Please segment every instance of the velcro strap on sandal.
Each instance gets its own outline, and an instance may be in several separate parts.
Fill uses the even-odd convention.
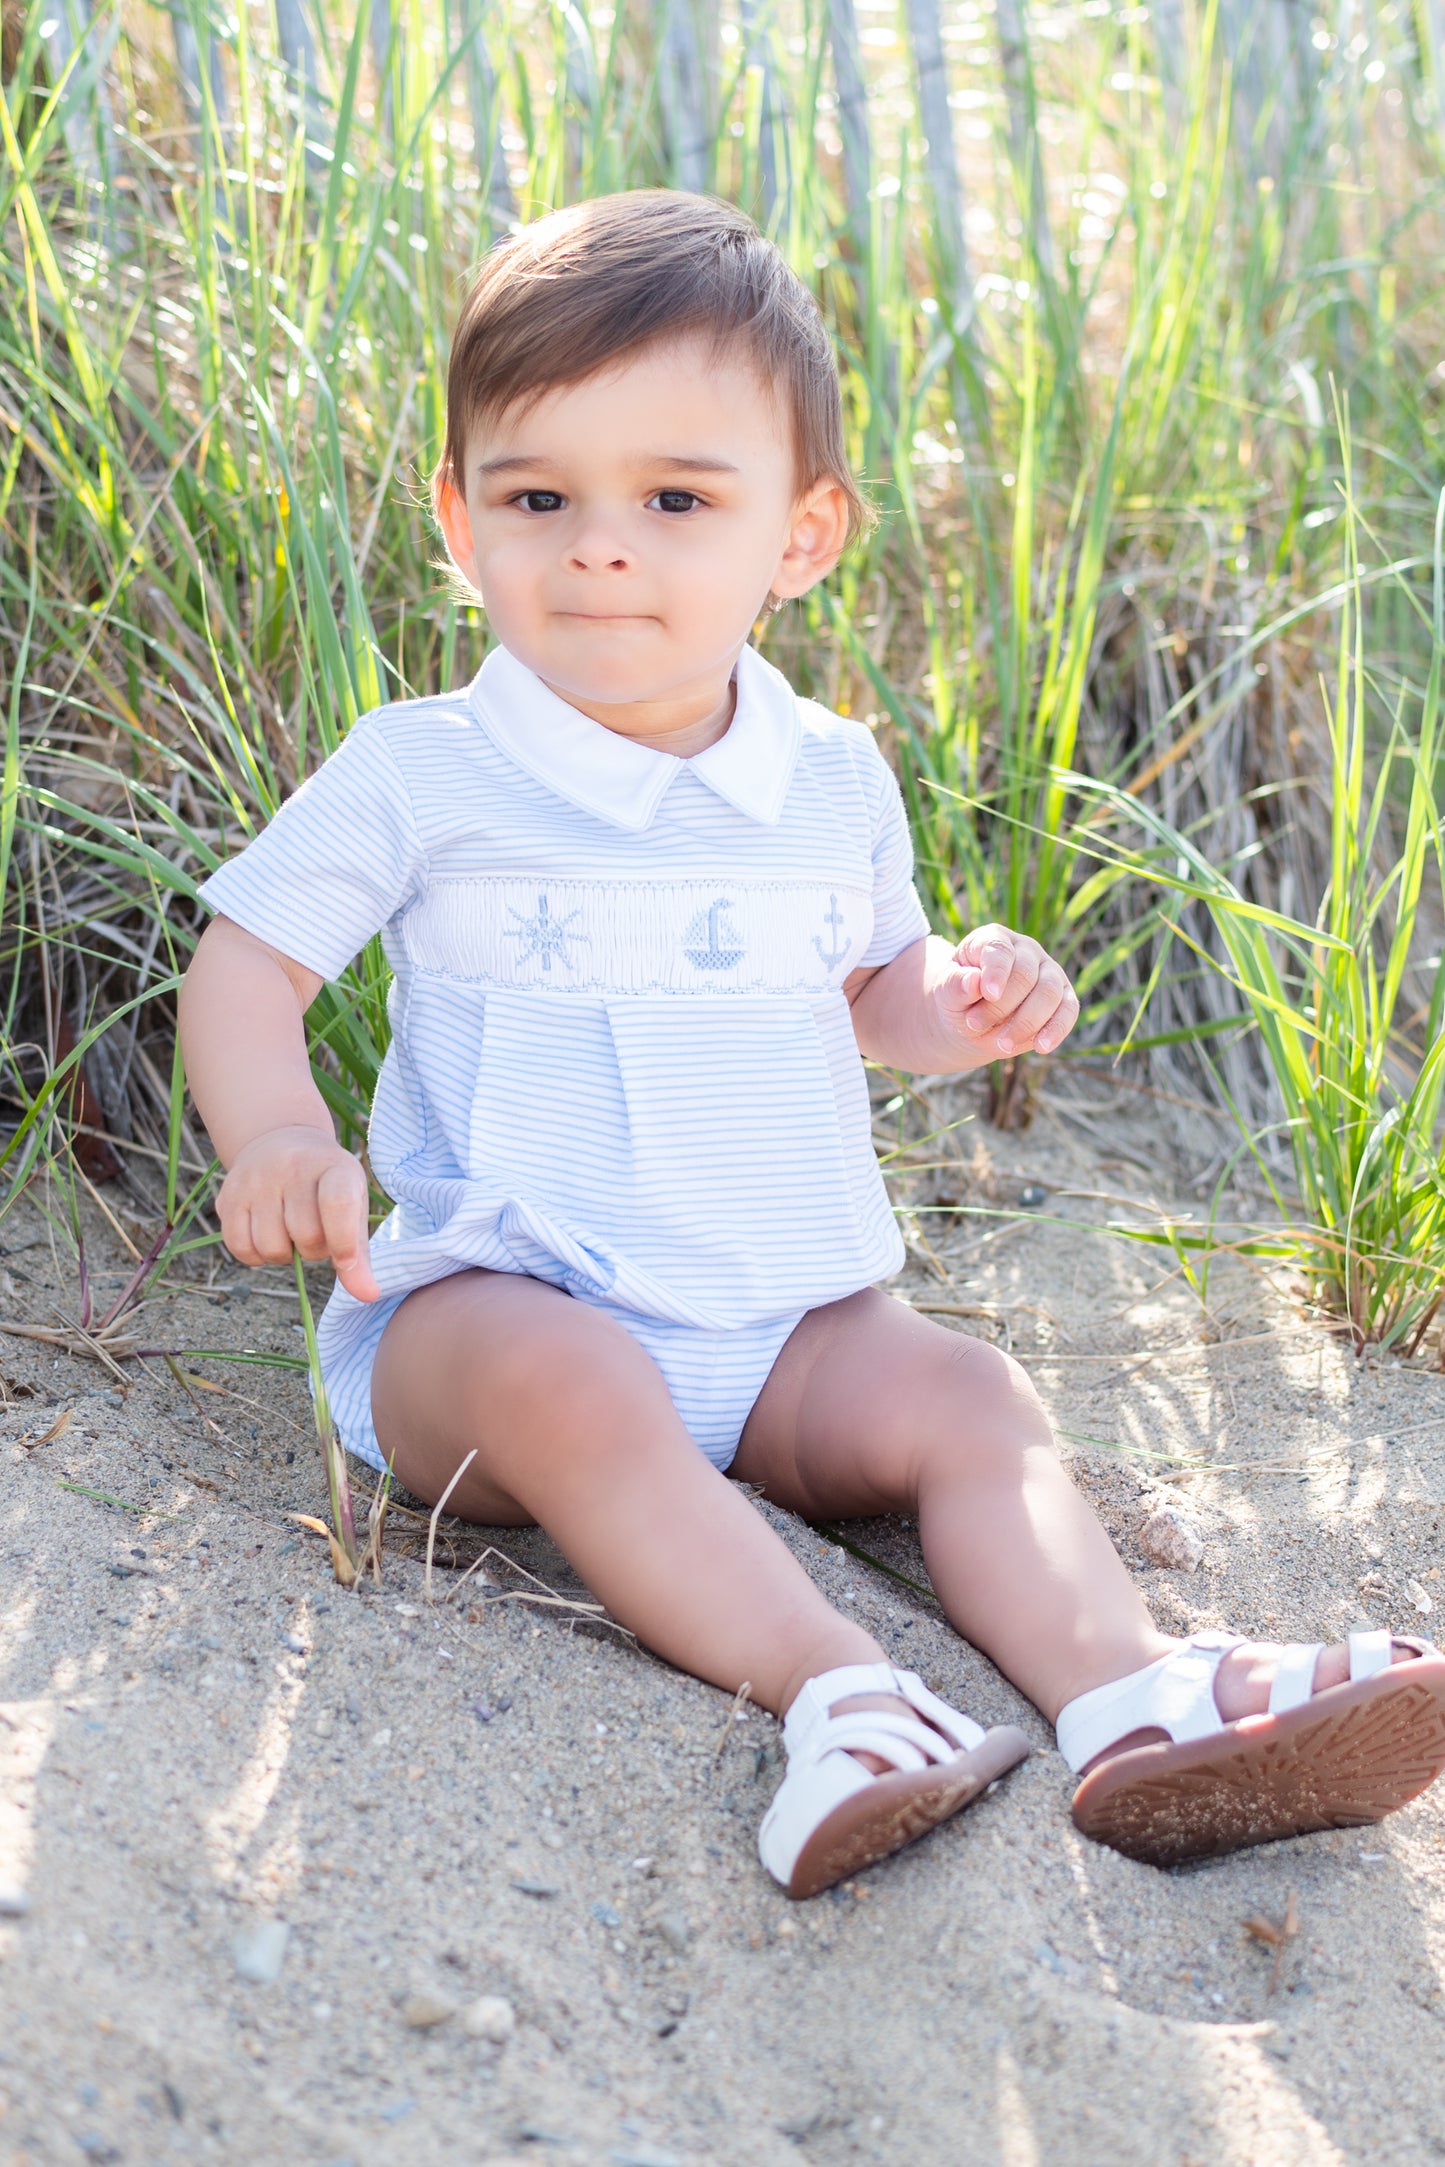
[[[983,1727],[930,1691],[916,1673],[900,1671],[895,1673],[898,1689],[910,1706],[948,1739],[957,1751],[969,1751],[981,1743],[986,1734]]]
[[[880,1663],[842,1666],[807,1680],[786,1712],[783,1729],[784,1745],[790,1757],[801,1749],[808,1734],[815,1725],[829,1720],[832,1705],[841,1700],[864,1694],[900,1695],[899,1676],[890,1665]]]
[[[912,1738],[915,1730],[930,1740],[929,1757],[937,1761],[976,1747],[985,1736],[984,1728],[931,1692],[916,1673],[896,1670],[885,1664],[843,1666],[806,1681],[786,1713],[782,1739],[790,1760],[804,1754],[816,1757],[814,1738],[818,1729],[844,1719],[829,1712],[839,1701],[866,1694],[895,1696],[905,1701],[923,1722],[896,1735]],[[908,1725],[911,1720],[897,1711],[845,1711],[845,1716],[866,1716],[869,1721]]]
[[[1324,1643],[1292,1644],[1283,1648],[1275,1670],[1268,1702],[1268,1713],[1273,1714],[1284,1713],[1307,1702],[1313,1696],[1316,1667]]]
[[[954,1757],[949,1743],[914,1719],[890,1711],[858,1710],[834,1717],[811,1734],[801,1750],[790,1758],[790,1766],[805,1768],[834,1750],[873,1754],[901,1770],[915,1772]]]
[[[1349,1659],[1349,1675],[1352,1682],[1371,1677],[1389,1667],[1392,1659],[1392,1638],[1386,1629],[1351,1632],[1348,1637]]]

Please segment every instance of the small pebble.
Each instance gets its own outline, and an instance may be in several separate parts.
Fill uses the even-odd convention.
[[[661,1915],[656,1922],[656,1931],[679,1956],[687,1951],[691,1937],[690,1923],[686,1914],[678,1911],[669,1911]]]
[[[1139,1530],[1138,1538],[1141,1550],[1155,1564],[1173,1570],[1192,1572],[1197,1569],[1204,1555],[1203,1540],[1197,1529],[1176,1508],[1165,1506],[1151,1513]]]
[[[1020,1206],[1024,1208],[1037,1208],[1047,1201],[1048,1191],[1042,1184],[1029,1184],[1022,1189],[1019,1196]]]
[[[515,2011],[509,2001],[499,1996],[483,1996],[469,2004],[462,2012],[461,2021],[463,2030],[469,2037],[502,2046],[512,2037],[516,2027]]]
[[[25,1916],[30,1910],[31,1901],[28,1892],[17,1885],[0,1883],[0,1918],[17,1918]]]
[[[274,1919],[260,1921],[238,1934],[233,1944],[233,1953],[236,1970],[242,1979],[257,1985],[273,1985],[279,1978],[285,1961],[291,1930],[289,1923]]]
[[[611,1905],[604,1902],[594,1902],[591,1907],[591,1914],[594,1919],[608,1928],[619,1928],[622,1924],[621,1914]]]
[[[429,2030],[450,2021],[457,2013],[456,2004],[440,1996],[427,1993],[418,1993],[407,1998],[402,2007],[402,2018],[405,2025],[412,2030]]]
[[[510,1884],[512,1888],[520,1893],[537,1898],[554,1898],[559,1892],[559,1888],[555,1885],[533,1878],[524,1876],[513,1878]]]
[[[307,1644],[303,1638],[293,1632],[287,1632],[281,1636],[284,1646],[290,1651],[299,1655],[304,1655],[307,1651]]]

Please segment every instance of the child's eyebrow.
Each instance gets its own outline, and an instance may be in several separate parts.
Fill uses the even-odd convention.
[[[705,455],[644,454],[625,462],[634,470],[656,470],[660,468],[675,471],[722,473],[737,473],[741,471],[735,463]],[[540,454],[514,454],[479,463],[474,470],[479,479],[560,463]]]

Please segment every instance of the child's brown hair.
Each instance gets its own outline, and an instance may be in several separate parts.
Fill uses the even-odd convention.
[[[823,479],[836,481],[848,498],[850,543],[866,530],[874,515],[847,466],[838,368],[817,302],[747,215],[720,200],[680,191],[649,189],[607,195],[556,211],[501,241],[486,256],[461,308],[448,365],[445,442],[430,482],[434,506],[448,482],[465,496],[465,446],[474,429],[513,407],[524,409],[553,389],[584,380],[649,346],[701,335],[717,353],[740,345],[791,422],[799,494]]]

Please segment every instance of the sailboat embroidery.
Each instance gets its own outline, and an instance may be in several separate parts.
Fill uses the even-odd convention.
[[[837,894],[830,894],[830,911],[824,915],[824,922],[830,929],[830,949],[825,951],[821,934],[813,936],[813,944],[822,962],[829,971],[833,971],[851,950],[853,944],[850,938],[845,938],[839,946],[838,935],[845,923],[844,915],[839,911]]]
[[[543,969],[550,972],[554,954],[568,970],[574,968],[569,948],[572,941],[588,942],[589,936],[572,930],[575,920],[582,915],[580,906],[561,918],[552,918],[547,894],[542,891],[539,895],[536,914],[529,919],[525,913],[509,906],[510,915],[518,921],[517,926],[507,930],[508,937],[525,943],[520,952],[520,961],[525,962],[534,956],[540,958]]]
[[[704,910],[698,912],[689,923],[684,934],[684,953],[699,970],[718,971],[731,969],[741,960],[745,952],[741,939],[728,916],[731,906],[728,899],[717,899]]]

